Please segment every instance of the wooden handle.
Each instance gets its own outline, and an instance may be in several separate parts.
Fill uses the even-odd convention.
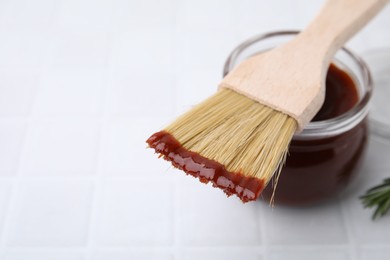
[[[306,49],[311,46],[319,55],[324,55],[325,59],[330,61],[338,49],[342,47],[349,39],[369,22],[390,0],[327,0],[317,16],[304,31],[300,34],[299,39],[305,42],[305,47]],[[310,45],[306,44],[309,42],[313,43]]]
[[[292,40],[270,51],[250,57],[235,68],[221,81],[220,88],[228,88],[292,117],[297,121],[299,133],[311,120],[320,109],[325,97],[325,80],[330,61],[337,50],[353,35],[358,31],[383,8],[389,0],[328,0],[321,10],[319,14],[305,30]]]

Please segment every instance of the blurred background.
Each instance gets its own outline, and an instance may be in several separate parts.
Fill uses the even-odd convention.
[[[184,175],[146,149],[146,139],[182,112],[214,92],[221,77],[223,64],[231,50],[248,37],[273,30],[302,29],[322,5],[323,0],[240,0],[0,0],[0,260],[39,260],[210,259],[296,259],[375,260],[390,259],[390,220],[388,216],[374,222],[371,218],[371,210],[364,210],[358,198],[368,188],[390,175],[390,146],[373,138],[360,175],[347,192],[327,203],[307,208],[268,207],[268,203],[258,202],[244,205],[236,198],[227,199],[223,193]],[[371,50],[390,48],[390,7],[388,7],[347,45],[363,56]]]

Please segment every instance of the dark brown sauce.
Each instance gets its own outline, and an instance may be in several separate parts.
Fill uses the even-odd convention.
[[[313,121],[320,121],[330,119],[341,115],[351,109],[358,101],[358,93],[354,82],[350,76],[345,72],[337,67],[332,63],[328,71],[326,79],[326,91],[324,103],[320,110],[312,120]]]
[[[213,186],[221,189],[229,196],[235,194],[244,202],[256,200],[264,187],[264,181],[251,177],[247,177],[239,173],[231,172],[227,171],[223,165],[217,162],[204,157],[196,153],[186,149],[169,133],[165,131],[154,133],[147,141],[147,142],[151,148],[154,148],[156,152],[160,154],[167,160],[171,162],[173,166],[197,178],[204,183],[212,182]]]
[[[361,162],[366,146],[368,129],[366,120],[364,120],[356,126],[344,133],[332,137],[313,140],[293,140],[290,145],[289,152],[285,166],[282,171],[279,179],[275,193],[275,203],[295,205],[300,204],[308,204],[326,199],[333,196],[343,189],[355,173]],[[328,72],[326,82],[326,93],[325,102],[313,121],[318,121],[336,117],[350,110],[358,101],[358,95],[355,84],[351,77],[344,71],[339,69],[335,65],[331,65]],[[262,195],[265,199],[270,199],[273,189],[271,182],[265,189]]]

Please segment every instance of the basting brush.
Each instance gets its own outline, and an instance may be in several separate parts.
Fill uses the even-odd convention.
[[[323,103],[325,94],[325,76],[333,56],[340,47],[384,7],[388,0],[328,0],[312,23],[291,41],[272,50],[250,57],[235,68],[222,80],[216,93],[177,119],[163,130],[152,135],[147,141],[148,145],[174,166],[197,178],[204,183],[212,182],[213,186],[220,188],[229,196],[235,194],[244,202],[257,199],[262,190],[276,173],[277,178],[287,154],[289,144],[294,134],[300,132],[319,110]]]

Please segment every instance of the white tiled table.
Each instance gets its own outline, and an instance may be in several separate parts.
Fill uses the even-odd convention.
[[[295,208],[278,207],[272,210],[264,203],[241,204],[236,198],[226,199],[224,194],[177,171],[145,149],[146,138],[179,114],[215,91],[225,59],[233,47],[250,36],[272,30],[303,28],[323,1],[207,0],[34,0],[0,0],[0,260],[38,260],[206,259],[292,259],[379,260],[390,259],[390,217],[374,222],[370,219],[371,211],[362,209],[358,196],[390,174],[390,147],[373,139],[359,177],[342,196],[325,204],[308,208]],[[372,48],[390,47],[390,6],[348,45],[361,54]]]

